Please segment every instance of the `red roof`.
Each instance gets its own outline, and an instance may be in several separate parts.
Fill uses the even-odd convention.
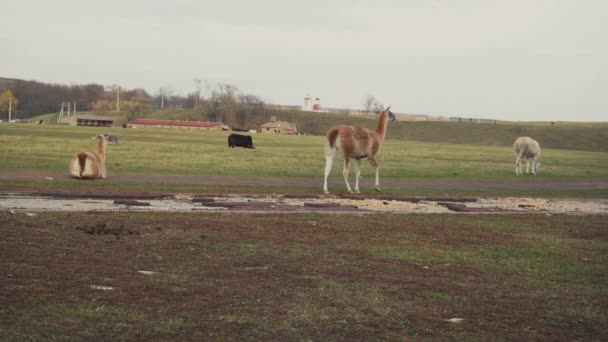
[[[190,121],[169,120],[151,119],[135,119],[137,120],[130,121],[129,124],[150,125],[176,126],[197,127],[213,127],[218,126],[221,124],[212,122]]]

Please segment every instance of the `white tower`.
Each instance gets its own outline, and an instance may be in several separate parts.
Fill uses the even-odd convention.
[[[308,93],[304,99],[304,105],[302,108],[303,111],[311,111],[312,109],[312,99]]]

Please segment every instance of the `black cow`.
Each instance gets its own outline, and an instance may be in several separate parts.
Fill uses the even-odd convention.
[[[230,134],[228,138],[228,146],[232,148],[237,147],[241,147],[254,149],[252,138],[251,136],[242,135],[238,134]]]

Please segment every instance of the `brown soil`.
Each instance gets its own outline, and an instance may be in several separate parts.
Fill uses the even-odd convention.
[[[494,229],[485,217],[446,216],[442,217],[386,215],[351,216],[333,215],[235,215],[183,213],[41,213],[34,217],[18,214],[0,213],[0,275],[2,282],[0,289],[0,339],[108,340],[468,340],[600,340],[606,336],[606,322],[576,315],[571,307],[588,305],[590,312],[606,312],[608,305],[604,296],[584,297],[573,284],[553,282],[511,270],[486,269],[458,262],[416,262],[375,256],[374,249],[398,245],[403,236],[417,236],[402,246],[404,250],[425,244],[453,251],[479,246],[518,247],[522,243],[517,233]],[[574,225],[588,234],[585,238],[607,241],[602,218],[504,216],[499,221],[569,234]],[[588,258],[602,257],[599,251],[589,251]],[[453,318],[462,318],[461,324],[448,322]]]

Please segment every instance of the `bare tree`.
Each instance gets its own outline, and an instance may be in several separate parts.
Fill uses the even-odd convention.
[[[263,115],[265,108],[264,102],[257,96],[249,94],[241,94],[238,98],[238,108],[236,114],[236,124],[240,126],[240,128],[246,129],[249,128],[249,121],[252,117],[259,116]]]
[[[165,98],[168,103],[169,103],[170,99],[174,92],[174,89],[170,86],[168,85],[162,86],[164,87],[159,88],[159,94],[161,102],[160,103],[160,109],[163,110],[164,108]]]
[[[209,118],[215,121],[222,122],[234,122],[237,108],[237,96],[239,92],[238,88],[235,86],[227,84],[219,83],[216,89],[213,89],[207,101]]]
[[[364,111],[367,113],[374,113],[379,112],[383,110],[383,104],[379,101],[372,95],[368,95],[364,98],[363,105]]]

